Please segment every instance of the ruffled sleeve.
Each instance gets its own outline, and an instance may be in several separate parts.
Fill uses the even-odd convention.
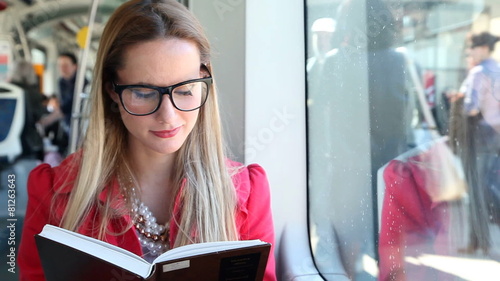
[[[27,188],[28,190],[28,201],[26,213],[23,225],[22,238],[20,243],[18,260],[20,272],[20,280],[38,281],[45,280],[34,237],[36,234],[40,233],[44,225],[50,222],[50,211],[53,194],[52,189],[54,178],[54,173],[52,168],[47,164],[42,164],[33,169],[29,176]]]
[[[259,239],[272,244],[264,279],[266,281],[276,280],[275,269],[274,246],[275,242],[274,227],[271,209],[271,198],[268,180],[265,172],[263,168],[255,163],[240,170],[238,174],[234,177],[235,185],[237,189],[239,210],[237,216],[237,224],[239,229],[240,239],[245,240]]]

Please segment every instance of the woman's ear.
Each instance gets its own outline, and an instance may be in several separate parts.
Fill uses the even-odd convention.
[[[206,63],[202,63],[200,67],[200,77],[204,77],[203,78],[208,77],[212,74],[210,74],[209,66],[210,68],[209,63],[205,64]]]
[[[106,82],[105,85],[105,89],[107,93],[110,97],[115,103],[119,104],[119,98],[118,94],[114,91],[114,88],[111,82]]]

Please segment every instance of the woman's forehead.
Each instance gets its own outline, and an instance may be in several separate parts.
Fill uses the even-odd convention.
[[[136,83],[140,82],[157,85],[168,85],[190,79],[197,78],[200,68],[200,53],[196,44],[188,40],[173,38],[175,39],[158,39],[141,43],[128,47],[124,52],[122,66],[117,72],[120,79],[127,83]]]

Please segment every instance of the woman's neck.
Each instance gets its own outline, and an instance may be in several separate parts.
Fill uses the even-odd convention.
[[[172,174],[175,155],[163,155],[155,153],[148,153],[144,151],[138,151],[133,149],[129,149],[129,162],[133,173],[137,182],[141,201],[148,207],[156,218],[159,224],[164,224],[169,220],[171,207],[173,203],[173,187]]]

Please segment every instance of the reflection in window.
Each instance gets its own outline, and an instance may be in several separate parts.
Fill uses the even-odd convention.
[[[367,0],[321,1],[307,0],[307,80],[309,207],[311,243],[316,266],[326,280],[332,280],[344,270],[352,280],[478,280],[499,276],[500,268],[500,83],[500,44],[496,44],[500,31],[500,4],[492,0],[446,1],[401,1]]]

